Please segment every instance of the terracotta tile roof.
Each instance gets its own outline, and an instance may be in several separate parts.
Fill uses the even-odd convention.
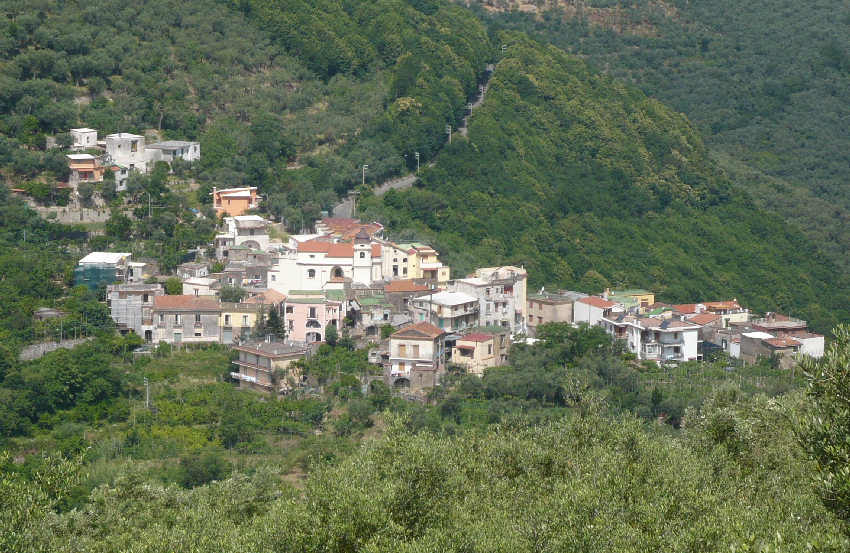
[[[421,339],[425,338],[432,339],[439,337],[445,333],[443,330],[432,324],[424,321],[403,328],[391,335],[391,338],[404,338]]]
[[[429,287],[425,285],[418,285],[411,279],[400,279],[392,281],[384,287],[385,292],[405,292],[428,291]]]
[[[220,311],[220,301],[217,299],[213,299],[192,295],[162,295],[154,297],[154,310],[176,310],[199,311]]]
[[[354,256],[354,248],[352,243],[336,243],[314,240],[301,242],[298,246],[298,252],[319,253],[325,253],[327,257],[350,258]]]
[[[723,309],[740,309],[741,307],[737,301],[733,300],[731,301],[727,301],[705,302],[704,304],[708,310]]]
[[[702,313],[688,319],[687,321],[701,326],[706,325],[721,319],[722,318],[718,315],[710,313]]]
[[[260,304],[277,304],[285,300],[287,296],[282,293],[275,290],[270,290],[251,297],[245,300],[245,303]]]
[[[690,314],[697,313],[697,304],[674,304],[673,307],[674,311],[684,314]]]
[[[371,247],[371,256],[374,257],[380,257],[382,253],[382,249],[380,244],[372,244]]]
[[[596,307],[602,309],[606,309],[615,306],[615,303],[596,296],[589,296],[589,297],[576,300],[578,303],[582,303]]]
[[[371,237],[376,233],[384,228],[382,225],[376,223],[366,224],[362,223],[359,219],[335,218],[323,218],[320,223],[327,228],[332,234],[346,240],[352,240],[358,232],[362,229]]]
[[[802,344],[795,339],[788,336],[782,336],[775,338],[765,339],[762,341],[774,347],[781,348],[799,346]]]
[[[490,340],[494,338],[494,336],[481,333],[471,333],[459,339],[459,341],[466,341],[481,342]]]

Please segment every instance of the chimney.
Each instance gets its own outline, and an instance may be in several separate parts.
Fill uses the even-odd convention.
[[[605,288],[603,294],[603,299],[608,300],[610,294],[610,290],[609,288]]]

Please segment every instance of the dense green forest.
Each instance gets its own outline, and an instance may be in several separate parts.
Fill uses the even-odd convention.
[[[470,118],[468,139],[457,139],[438,157],[436,166],[423,172],[418,189],[361,200],[361,215],[389,222],[391,229],[419,228],[431,235],[451,266],[461,274],[481,265],[510,263],[527,267],[532,287],[547,284],[599,293],[606,286],[642,286],[673,302],[715,297],[736,297],[756,311],[778,309],[805,317],[823,331],[831,327],[848,305],[843,277],[814,244],[777,216],[760,209],[714,167],[696,129],[683,117],[632,88],[602,75],[577,58],[516,33],[502,33],[497,40],[508,45],[506,54],[497,63],[484,104]]]
[[[850,199],[845,184],[850,174],[846,130],[850,100],[850,11],[847,6],[824,0],[805,2],[774,0],[741,3],[728,0],[689,1],[685,0],[649,1],[590,0],[581,2],[539,3],[538,13],[523,13],[510,9],[511,3],[505,1],[499,11],[478,11],[490,27],[520,30],[583,57],[609,75],[640,88],[644,93],[685,114],[695,123],[722,165],[737,183],[752,191],[753,200],[796,222],[811,238],[821,243],[842,268],[850,264],[850,237],[847,222]]]
[[[5,2],[1,8],[7,22],[0,46],[0,168],[8,181],[25,184],[32,179],[50,183],[67,175],[63,151],[43,150],[46,134],[64,133],[71,127],[86,125],[105,133],[151,131],[166,139],[193,139],[201,142],[202,161],[191,173],[202,185],[197,197],[204,202],[212,185],[259,184],[276,214],[293,224],[309,223],[334,202],[338,194],[358,183],[362,164],[369,164],[369,182],[397,174],[414,164],[412,153],[417,150],[427,159],[445,142],[444,125],[457,124],[482,72],[489,45],[484,29],[471,14],[444,2],[422,2],[415,6],[396,0],[377,2],[211,2],[188,4],[159,1],[128,5],[105,2]]]

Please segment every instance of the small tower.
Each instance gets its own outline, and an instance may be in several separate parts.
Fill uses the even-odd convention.
[[[372,258],[371,253],[371,239],[363,226],[354,237],[353,281],[366,284],[371,284],[371,279]]]

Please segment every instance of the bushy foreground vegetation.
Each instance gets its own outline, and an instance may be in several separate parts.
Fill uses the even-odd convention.
[[[148,483],[132,472],[93,492],[90,505],[59,516],[44,511],[61,494],[65,486],[49,479],[58,471],[74,472],[63,463],[46,470],[27,486],[7,476],[0,482],[5,513],[2,536],[7,548],[20,551],[157,551],[190,548],[194,551],[568,551],[608,549],[622,551],[674,550],[679,551],[843,551],[849,545],[836,520],[824,509],[806,482],[806,463],[797,448],[784,412],[800,401],[799,395],[774,402],[761,397],[745,399],[721,390],[692,418],[682,438],[665,437],[631,419],[602,417],[590,397],[575,404],[571,412],[553,423],[529,427],[521,419],[479,432],[467,432],[453,438],[403,431],[403,420],[391,422],[387,433],[336,465],[317,471],[299,490],[282,486],[273,473],[262,471],[251,477],[242,475],[191,491]],[[19,510],[26,501],[33,509]]]
[[[638,90],[609,79],[580,60],[518,33],[501,33],[496,40],[508,45],[494,72],[485,101],[470,119],[468,140],[457,139],[422,176],[419,189],[362,199],[360,206],[364,218],[379,218],[400,232],[413,226],[432,238],[450,265],[463,275],[478,266],[513,264],[527,268],[531,286],[550,285],[598,293],[608,286],[639,286],[655,291],[659,299],[676,302],[733,296],[754,310],[792,312],[809,320],[815,328],[825,332],[839,319],[850,299],[843,291],[844,277],[816,246],[776,216],[759,209],[746,195],[738,192],[712,164],[696,129],[682,116],[647,98]]]

